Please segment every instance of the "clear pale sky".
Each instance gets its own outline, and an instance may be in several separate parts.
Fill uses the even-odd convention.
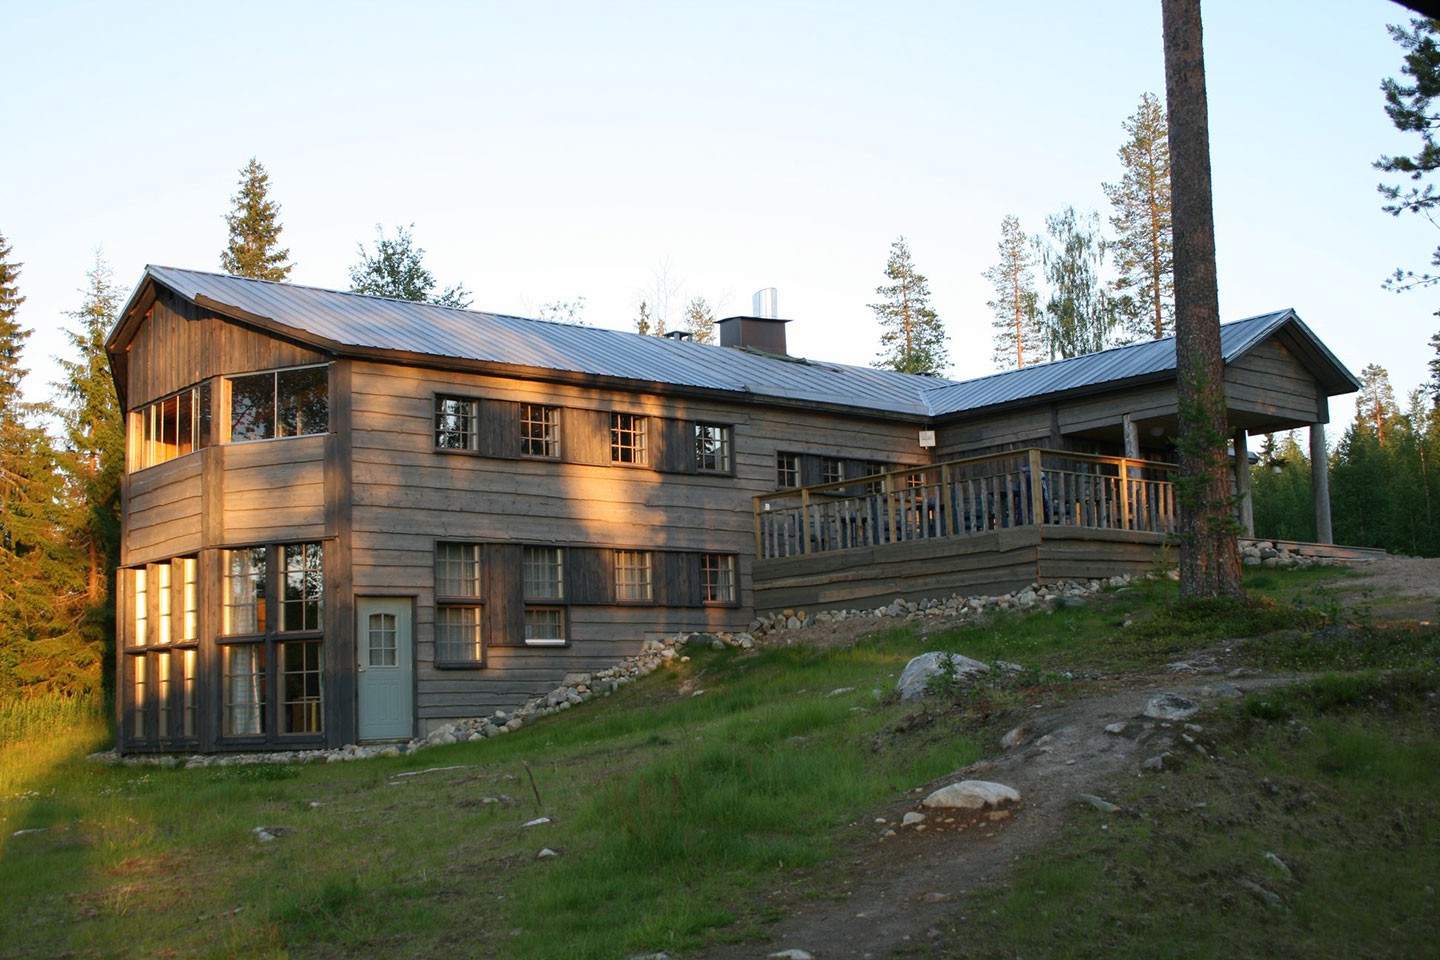
[[[682,300],[702,294],[724,315],[748,312],[753,291],[774,285],[794,354],[865,365],[875,357],[878,335],[870,309],[892,240],[904,234],[950,334],[951,377],[990,373],[990,290],[980,274],[994,262],[1001,218],[1014,213],[1031,234],[1065,204],[1110,213],[1100,183],[1120,177],[1116,152],[1142,91],[1164,92],[1159,2],[1095,2],[618,2],[86,3],[0,0],[7,92],[0,134],[0,228],[20,261],[31,397],[45,396],[97,246],[128,295],[148,263],[217,271],[239,169],[253,154],[269,169],[298,283],[345,289],[359,243],[373,241],[376,225],[410,224],[440,286],[464,282],[477,309],[532,315],[544,303],[583,296],[587,323],[631,330],[637,301],[664,272]],[[1381,212],[1375,157],[1415,149],[1384,117],[1379,80],[1398,73],[1401,53],[1384,29],[1412,14],[1387,0],[1205,0],[1204,11],[1221,310],[1228,320],[1291,306],[1355,374],[1371,361],[1387,367],[1400,397],[1424,381],[1440,289],[1396,296],[1380,284],[1398,266],[1424,268],[1440,234],[1424,220]],[[1332,444],[1353,408],[1332,403]]]

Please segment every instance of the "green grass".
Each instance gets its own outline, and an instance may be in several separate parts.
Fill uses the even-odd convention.
[[[1245,700],[1210,734],[1222,759],[1132,782],[1122,800],[1139,815],[1108,820],[1084,810],[1066,843],[1020,868],[1014,886],[967,914],[960,956],[1174,956],[1298,954],[1281,933],[1322,957],[1348,956],[1346,923],[1366,932],[1413,919],[1435,872],[1435,632],[1340,623],[1322,580],[1307,572],[1268,571],[1249,580],[1255,603],[1181,606],[1169,582],[1147,582],[1078,607],[1023,617],[1002,615],[921,638],[909,627],[887,629],[843,650],[783,646],[749,652],[704,650],[612,695],[498,738],[354,764],[206,768],[108,767],[82,759],[109,737],[99,709],[56,703],[0,708],[0,957],[392,957],[598,958],[693,950],[707,943],[750,938],[775,916],[768,892],[787,887],[821,898],[839,889],[856,827],[915,787],[971,763],[1018,710],[1087,692],[1083,676],[1154,667],[1199,649],[1227,648],[1243,662],[1324,673],[1307,683]],[[930,648],[1019,663],[1027,670],[956,698],[905,705],[889,694],[906,660]],[[1267,881],[1266,850],[1294,865],[1299,886],[1277,888],[1290,908],[1280,917],[1236,884],[1241,876]],[[1370,900],[1351,895],[1358,862],[1387,878]],[[1394,942],[1406,950],[1423,939],[1407,929]],[[256,840],[258,826],[281,828],[277,841]]]
[[[1435,800],[1440,774],[1440,672],[1432,666],[1394,674],[1370,673],[1357,678],[1327,677],[1248,699],[1208,730],[1220,760],[1191,760],[1178,770],[1135,780],[1118,797],[1130,815],[1110,817],[1084,810],[1063,841],[1019,867],[1008,889],[987,894],[967,904],[967,920],[934,955],[940,957],[1117,957],[1193,958],[1230,955],[1292,958],[1417,957],[1432,955],[1440,924],[1434,880],[1440,873],[1440,819]],[[1275,907],[1244,884],[1262,886],[1280,899]]]

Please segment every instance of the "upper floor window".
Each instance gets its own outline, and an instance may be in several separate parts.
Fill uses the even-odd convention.
[[[229,378],[232,442],[328,433],[328,367],[320,365]]]
[[[730,473],[732,466],[732,428],[727,425],[696,423],[694,427],[695,464],[697,471]]]
[[[436,547],[435,574],[435,592],[438,597],[456,597],[475,598],[482,596],[481,581],[481,548],[479,544],[469,543],[438,543]]]
[[[776,452],[776,478],[777,488],[782,489],[796,488],[800,486],[801,467],[799,454],[786,452]]]
[[[643,465],[648,462],[647,443],[647,418],[639,415],[623,413],[611,413],[611,462]]]
[[[559,407],[522,402],[519,407],[520,441],[520,451],[523,456],[557,459],[560,455],[560,438]]]
[[[523,553],[522,571],[524,595],[525,600],[562,600],[564,595],[563,549],[550,547],[525,547]]]
[[[435,400],[435,445],[437,449],[450,450],[478,450],[479,401],[472,398],[437,396]]]
[[[131,414],[130,449],[130,470],[138,470],[174,459],[209,445],[211,441],[210,384],[206,382],[134,410]]]
[[[844,461],[838,458],[821,458],[821,483],[829,483],[838,482],[844,479]]]

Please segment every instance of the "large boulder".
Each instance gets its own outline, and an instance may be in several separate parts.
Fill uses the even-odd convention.
[[[1010,786],[990,781],[966,780],[954,783],[935,791],[923,800],[921,806],[928,808],[979,810],[993,809],[1021,801],[1020,793]]]
[[[967,680],[988,672],[989,668],[987,664],[962,655],[936,651],[920,654],[908,662],[895,687],[903,700],[913,700],[923,698],[928,692],[932,678],[952,673],[957,680]]]

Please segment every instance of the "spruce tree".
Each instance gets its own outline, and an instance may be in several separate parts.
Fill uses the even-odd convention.
[[[1413,19],[1409,30],[1395,24],[1386,29],[1405,52],[1401,72],[1413,82],[1388,78],[1382,81],[1386,113],[1397,130],[1420,134],[1420,150],[1412,155],[1382,156],[1373,166],[1384,172],[1403,174],[1417,184],[1440,167],[1440,144],[1436,141],[1435,132],[1440,116],[1432,101],[1440,92],[1440,19]],[[1385,200],[1383,209],[1395,216],[1408,212],[1420,214],[1433,223],[1440,198],[1432,182],[1422,187],[1381,184],[1376,187]],[[1440,281],[1440,275],[1398,268],[1387,282],[1392,289],[1403,290]],[[1440,246],[1431,256],[1431,267],[1440,267]]]
[[[1073,357],[1102,350],[1110,345],[1117,312],[1116,303],[1101,275],[1108,246],[1101,233],[1098,213],[1079,214],[1072,205],[1046,219],[1047,240],[1036,241],[1050,294],[1045,306],[1041,325],[1043,342],[1052,359]]]
[[[1170,168],[1167,121],[1164,108],[1155,94],[1144,93],[1136,111],[1123,125],[1130,139],[1117,151],[1123,170],[1120,182],[1102,185],[1114,209],[1110,219],[1116,238],[1110,243],[1117,275],[1115,290],[1128,298],[1123,318],[1126,340],[1159,339],[1174,332],[1174,290]]]
[[[685,328],[689,333],[693,341],[704,344],[711,344],[715,342],[716,336],[715,318],[713,312],[705,299],[698,296],[691,299],[687,305],[684,315]]]
[[[225,216],[229,231],[228,243],[221,255],[221,267],[225,272],[236,275],[274,281],[286,281],[293,265],[288,262],[289,249],[278,249],[278,238],[283,228],[279,222],[279,205],[268,198],[269,178],[263,166],[253,156],[241,170],[238,192],[231,198],[235,209]]]
[[[1031,240],[1023,233],[1017,216],[1006,216],[1002,222],[1002,234],[997,246],[999,261],[982,274],[993,284],[996,298],[986,304],[994,312],[993,328],[994,350],[992,359],[998,369],[1023,368],[1028,360],[1033,363],[1040,358],[1041,336],[1037,314],[1038,300],[1033,269],[1036,263]]]
[[[907,243],[903,236],[893,242],[885,273],[891,284],[877,287],[876,292],[883,302],[869,305],[881,326],[881,350],[873,366],[907,373],[925,373],[942,369],[948,363],[945,330],[936,312],[929,307],[928,279],[915,269]]]
[[[394,239],[387,237],[380,225],[376,224],[377,236],[374,252],[367,251],[363,244],[357,245],[361,260],[350,267],[351,292],[433,304],[463,309],[470,305],[471,296],[461,283],[435,293],[436,280],[423,263],[425,250],[414,245],[411,233],[414,223],[406,227],[398,227]]]

